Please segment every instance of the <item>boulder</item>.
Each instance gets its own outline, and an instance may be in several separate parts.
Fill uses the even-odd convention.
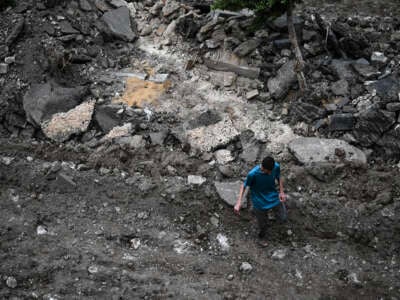
[[[106,36],[111,38],[123,40],[129,42],[133,42],[137,37],[132,28],[133,28],[130,17],[130,12],[128,8],[124,6],[107,12],[101,17],[101,21],[102,21],[104,25],[101,29]]]
[[[229,205],[233,206],[235,205],[239,195],[240,189],[241,186],[243,182],[241,181],[237,181],[233,182],[214,182],[214,185],[220,198]],[[247,207],[247,200],[245,196],[244,195],[242,202],[241,207]]]
[[[381,146],[384,150],[387,155],[396,156],[397,158],[400,153],[400,124],[397,124],[394,128],[387,132],[378,140],[377,144]]]
[[[354,137],[357,139],[360,144],[367,147],[372,145],[378,141],[384,132],[386,132],[396,121],[396,114],[393,112],[389,112],[384,110],[380,110],[375,106],[373,106],[368,109],[360,113],[357,123],[353,132]]]
[[[284,64],[278,71],[276,77],[269,79],[267,84],[270,93],[272,97],[276,99],[280,99],[284,97],[288,93],[290,88],[296,81],[296,74],[294,69],[295,65],[295,61],[292,60]]]
[[[87,87],[79,86],[72,88],[61,87],[60,85],[53,83],[45,83],[43,84],[33,84],[24,96],[23,101],[23,107],[25,111],[28,122],[37,127],[45,120],[50,118],[54,113],[65,112],[77,106],[88,92]]]
[[[394,75],[393,75],[386,77],[375,82],[370,85],[370,87],[376,90],[376,93],[381,99],[384,103],[392,102],[396,102],[399,100],[400,86],[400,81],[398,77]]]
[[[103,105],[101,106],[97,106],[96,108],[94,117],[97,123],[103,132],[106,133],[110,131],[113,128],[117,126],[121,123],[121,116],[117,113],[120,108],[120,106],[112,105]]]
[[[341,161],[365,164],[367,160],[364,152],[342,140],[334,139],[323,139],[312,137],[304,137],[295,139],[288,144],[289,150],[296,158],[301,163],[307,165],[312,163],[333,162]]]
[[[70,138],[71,135],[81,133],[86,131],[90,123],[94,109],[95,103],[96,101],[92,100],[81,104],[76,107],[65,113],[60,113],[56,114],[48,121],[44,121],[41,126],[44,134],[49,138],[53,140],[58,142],[62,142]]]
[[[235,48],[233,52],[240,57],[243,57],[249,54],[253,51],[260,45],[261,41],[258,39],[250,39],[242,43],[237,47]]]

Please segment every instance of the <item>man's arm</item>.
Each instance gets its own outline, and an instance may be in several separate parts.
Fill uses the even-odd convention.
[[[283,182],[282,178],[278,178],[280,179],[277,179],[279,184],[279,198],[281,202],[285,202],[286,200],[286,196],[284,192]]]
[[[237,213],[238,214],[240,210],[243,196],[246,188],[244,185],[245,184],[242,184],[240,189],[239,196],[235,205],[234,208],[235,213]]]

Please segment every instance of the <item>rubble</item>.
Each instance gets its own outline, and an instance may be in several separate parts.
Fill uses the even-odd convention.
[[[239,181],[236,181],[232,182],[214,182],[214,185],[220,198],[226,203],[231,206],[235,205],[239,195],[240,188],[243,183],[244,182]],[[246,197],[243,197],[241,207],[247,207],[247,202]]]
[[[102,16],[101,20],[104,24],[103,31],[106,36],[112,38],[120,39],[128,42],[132,42],[137,39],[137,37],[133,30],[133,25],[131,24],[130,13],[129,9],[125,5],[118,8],[107,12]]]

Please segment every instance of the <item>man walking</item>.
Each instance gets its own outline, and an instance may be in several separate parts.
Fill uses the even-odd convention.
[[[264,240],[268,224],[268,219],[267,210],[273,209],[278,219],[283,222],[287,220],[287,212],[284,203],[286,199],[284,192],[282,179],[280,177],[280,165],[271,157],[265,157],[260,165],[253,168],[248,174],[246,179],[241,187],[238,199],[234,208],[235,213],[239,214],[245,189],[248,187],[250,188],[253,210],[257,220],[259,228],[260,245],[265,247],[268,243]],[[279,183],[279,194],[276,189],[276,183]]]

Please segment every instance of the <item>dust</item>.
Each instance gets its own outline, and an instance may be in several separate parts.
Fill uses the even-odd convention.
[[[161,95],[168,89],[170,85],[170,81],[166,81],[163,83],[157,83],[133,77],[127,78],[124,93],[121,97],[117,97],[113,99],[113,103],[124,103],[130,106],[143,107],[147,104],[156,104]]]

